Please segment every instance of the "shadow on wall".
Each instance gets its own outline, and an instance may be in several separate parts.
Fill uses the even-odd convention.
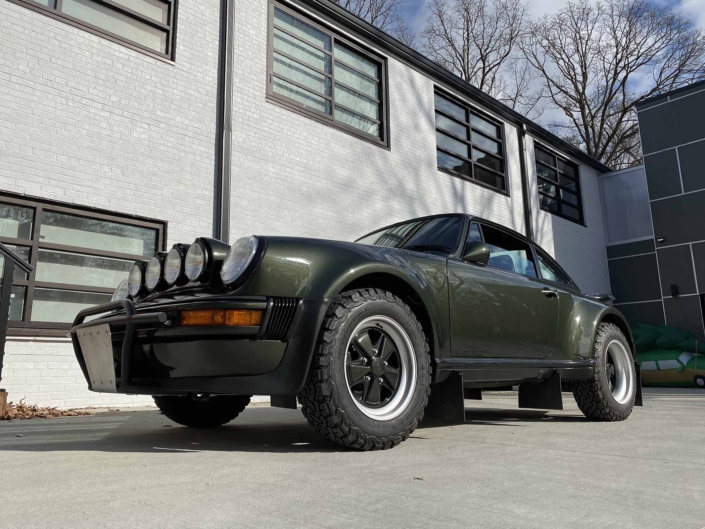
[[[268,215],[267,222],[276,234],[353,240],[378,227],[415,217],[439,213],[462,212],[487,217],[521,231],[521,196],[515,192],[511,198],[439,171],[436,165],[436,151],[433,85],[416,72],[409,72],[398,66],[391,78],[404,87],[400,92],[407,94],[404,102],[391,101],[391,150],[374,147],[364,141],[324,127],[316,135],[330,135],[342,149],[322,149],[319,157],[311,157],[304,149],[296,159],[277,160],[275,152],[269,146],[264,147],[267,162],[259,167],[251,166],[253,177],[272,184],[272,193],[289,195],[289,200],[275,202],[279,208],[276,212],[260,212],[255,215]],[[518,160],[509,158],[510,184],[516,192],[519,177]],[[293,172],[306,174],[306,181],[282,182],[286,174]],[[516,148],[515,128],[508,127],[510,147]],[[267,112],[290,112],[284,109],[267,108]],[[248,151],[246,158],[255,154]],[[297,207],[291,197],[296,197]]]
[[[641,367],[644,386],[669,387],[694,387],[705,388],[705,343],[697,339],[693,334],[663,325],[659,326],[640,324],[632,329],[637,353],[637,360]]]

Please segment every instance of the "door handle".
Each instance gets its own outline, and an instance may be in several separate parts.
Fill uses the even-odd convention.
[[[550,298],[557,297],[558,297],[558,292],[557,290],[544,287],[542,290],[542,292],[545,296]]]

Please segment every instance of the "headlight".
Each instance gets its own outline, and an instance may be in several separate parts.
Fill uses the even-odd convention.
[[[143,273],[142,265],[136,262],[129,275],[128,280],[128,292],[132,297],[136,297],[142,287]]]
[[[145,285],[148,290],[151,291],[155,289],[159,283],[161,279],[162,265],[160,259],[155,255],[150,260],[146,270],[145,277]]]
[[[201,243],[196,242],[190,246],[185,258],[185,274],[190,281],[194,281],[198,280],[205,270],[207,259],[207,254],[204,247]]]
[[[174,247],[168,253],[164,263],[164,278],[167,284],[171,286],[178,280],[182,272],[182,266],[183,262],[179,248]]]
[[[128,279],[123,279],[119,284],[113,294],[111,301],[114,301],[126,299],[129,293],[128,290]]]
[[[229,284],[234,282],[245,270],[252,261],[256,252],[258,244],[258,239],[253,236],[239,238],[230,249],[224,261],[220,272],[221,278],[224,284]]]

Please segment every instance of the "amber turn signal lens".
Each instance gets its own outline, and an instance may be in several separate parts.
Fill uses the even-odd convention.
[[[228,310],[203,310],[181,311],[181,326],[216,326],[220,325],[231,326],[257,326],[261,324],[262,318],[262,311],[258,310],[247,310],[232,309]]]

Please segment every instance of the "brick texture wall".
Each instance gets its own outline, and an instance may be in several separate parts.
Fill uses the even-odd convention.
[[[204,0],[180,0],[176,62],[168,64],[4,0],[0,0],[0,189],[168,221],[168,244],[210,234],[212,226],[218,35],[218,3]],[[89,393],[68,341],[9,341],[1,386],[9,389],[11,399],[61,406],[137,404],[150,399]]]
[[[0,189],[169,221],[169,244],[211,234],[218,26],[218,2],[180,0],[175,65],[162,62],[8,2],[0,2]],[[505,124],[509,197],[447,175],[436,169],[433,82],[395,57],[388,57],[391,149],[381,148],[266,101],[267,1],[237,0],[235,14],[231,238],[249,234],[294,235],[350,240],[384,224],[416,216],[444,212],[471,212],[523,232],[523,215],[517,129]],[[27,339],[9,342],[3,384],[9,390],[11,399],[61,406],[142,404],[150,399],[88,393],[68,341]],[[587,229],[539,211],[531,141],[527,144],[527,164],[532,174],[532,202],[538,242],[557,258],[585,291],[609,290],[597,177],[591,169],[581,167]]]

